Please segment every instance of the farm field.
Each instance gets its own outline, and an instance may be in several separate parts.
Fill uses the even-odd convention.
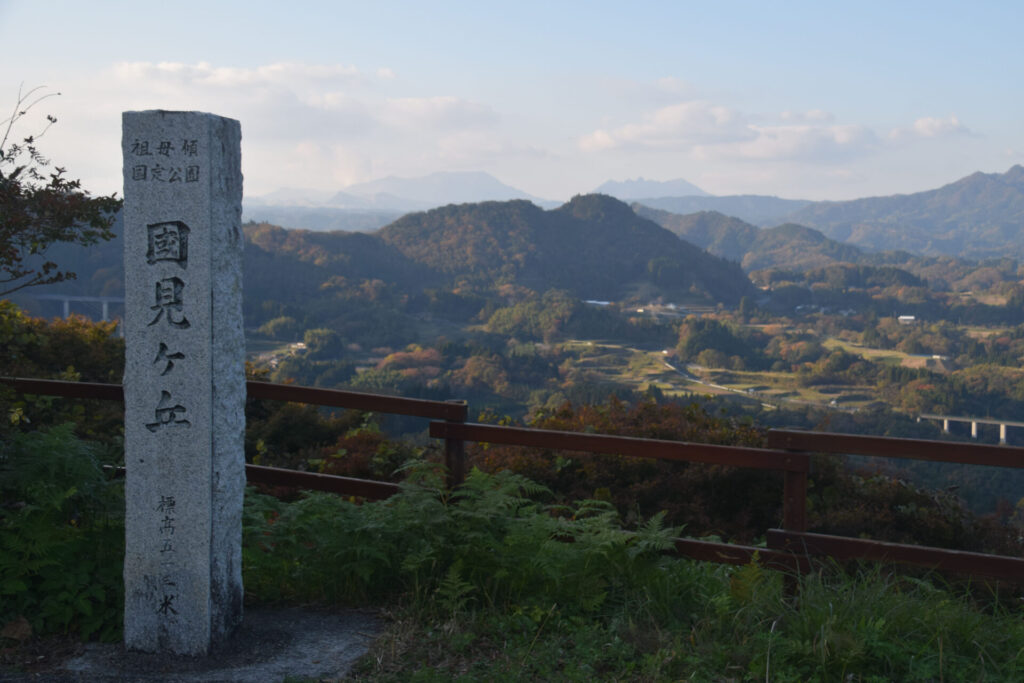
[[[642,392],[653,385],[668,397],[695,395],[728,396],[744,402],[759,403],[768,410],[788,403],[854,410],[876,400],[866,387],[832,385],[812,387],[800,386],[795,373],[771,371],[756,372],[710,368],[691,363],[680,363],[667,350],[655,351],[609,342],[575,340],[564,345],[579,353],[578,366],[593,372],[602,380]],[[894,357],[900,360],[908,355],[865,349],[872,359],[886,361]],[[837,347],[845,344],[837,340],[831,340]]]

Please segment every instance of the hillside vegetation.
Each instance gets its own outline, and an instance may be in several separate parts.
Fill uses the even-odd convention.
[[[785,267],[797,269],[820,267],[838,262],[856,262],[864,260],[865,252],[856,247],[829,239],[818,231],[799,225],[788,223],[772,228],[762,229],[736,218],[715,212],[702,212],[685,215],[680,215],[648,208],[639,204],[633,204],[637,213],[656,222],[680,237],[718,256],[740,263],[745,271],[777,267]]]
[[[905,195],[866,198],[840,202],[818,202],[790,214],[788,220],[819,229],[831,238],[872,249],[893,250],[901,249],[928,255],[944,254],[977,258],[1024,255],[1024,166],[1016,165],[1003,174],[978,172],[937,189]]]
[[[536,290],[564,289],[581,298],[624,300],[641,290],[675,300],[735,303],[752,289],[738,268],[676,237],[653,222],[637,216],[626,204],[603,195],[579,196],[556,210],[544,211],[526,201],[450,206],[404,217],[379,231],[380,238],[414,261],[477,285],[516,284]]]

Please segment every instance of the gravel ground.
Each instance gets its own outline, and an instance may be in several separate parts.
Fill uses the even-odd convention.
[[[39,648],[25,647],[18,674],[6,668],[0,670],[0,681],[43,681],[56,683],[150,681],[205,683],[224,682],[279,683],[287,677],[320,681],[343,679],[358,658],[365,654],[382,628],[377,612],[366,610],[327,612],[296,608],[278,609],[254,609],[246,609],[242,627],[233,637],[218,646],[206,657],[187,657],[127,652],[121,644],[82,644],[54,638],[49,653],[40,653]]]

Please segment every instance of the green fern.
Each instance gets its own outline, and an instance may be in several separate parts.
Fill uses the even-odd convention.
[[[450,566],[448,570],[440,581],[434,592],[438,607],[453,617],[458,613],[464,611],[473,600],[472,595],[476,590],[474,586],[461,577],[461,562],[456,562]]]
[[[24,615],[38,634],[74,631],[87,638],[116,639],[120,634],[123,595],[122,569],[116,558],[123,558],[123,494],[120,482],[108,481],[100,465],[98,448],[75,437],[71,424],[36,432],[11,434],[0,446],[0,599],[0,624]]]

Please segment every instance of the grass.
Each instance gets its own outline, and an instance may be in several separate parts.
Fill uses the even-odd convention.
[[[659,616],[626,610],[604,618],[581,618],[567,605],[498,611],[466,610],[443,620],[410,606],[391,610],[392,626],[357,669],[357,680],[465,680],[685,680],[718,681],[759,680],[788,681],[822,680],[880,681],[1018,680],[1022,672],[1020,615],[1001,608],[989,612],[927,582],[887,579],[875,570],[852,577],[822,571],[801,580],[799,605],[786,599],[780,578],[753,565],[737,569],[681,561],[671,570],[683,575],[678,594],[669,598],[673,611]]]
[[[355,671],[357,681],[504,681],[527,680],[606,681],[807,681],[932,681],[1021,680],[1024,675],[1024,623],[1019,596],[946,586],[939,580],[898,577],[873,568],[851,573],[829,565],[800,578],[797,601],[785,591],[783,576],[754,563],[740,567],[700,563],[672,554],[673,540],[683,530],[666,526],[660,515],[627,530],[610,504],[594,500],[555,505],[544,488],[508,471],[489,476],[474,470],[454,493],[442,489],[442,474],[431,464],[412,467],[401,493],[385,501],[361,504],[328,494],[311,494],[290,503],[249,491],[244,510],[243,564],[247,601],[266,604],[382,607],[390,625]],[[49,633],[114,634],[120,629],[119,586],[111,584],[108,603],[83,602],[82,613],[50,624]],[[55,592],[51,583],[29,585],[23,562],[13,562],[0,576],[5,608],[19,595],[27,610],[47,599],[72,608],[81,587]],[[34,471],[67,446],[46,441],[13,462],[28,484],[42,479]],[[65,501],[82,487],[47,487],[57,519],[66,520]],[[122,552],[97,552],[103,575],[119,578]],[[55,537],[50,550],[70,549],[79,565],[89,552]],[[97,502],[120,500],[105,484],[92,493]],[[89,454],[69,451],[58,461],[85,463]],[[45,520],[48,527],[81,533],[79,526]],[[74,579],[94,588],[98,572]],[[7,525],[6,542],[18,541],[17,529]],[[0,637],[0,662],[12,645]],[[54,567],[79,566],[61,557]],[[81,473],[68,472],[78,482],[88,481]],[[72,439],[66,429],[52,438]],[[57,575],[66,585],[67,571]]]
[[[859,345],[835,338],[830,338],[825,340],[822,344],[827,350],[839,349],[873,362],[886,363],[896,365],[900,365],[903,361],[911,356],[903,352],[890,349],[878,349]]]
[[[781,575],[753,563],[742,568],[700,563],[666,553],[678,529],[665,528],[658,517],[628,531],[606,504],[587,500],[566,508],[541,504],[545,491],[516,475],[474,473],[461,491],[448,496],[433,484],[416,484],[388,502],[357,505],[318,493],[290,505],[253,496],[247,504],[246,583],[253,597],[266,601],[384,604],[390,626],[359,665],[354,677],[366,681],[663,680],[740,681],[1019,680],[1024,673],[1024,625],[1018,600],[974,590],[972,596],[934,580],[897,578],[872,568],[850,574],[829,565],[799,579],[799,600],[789,599]]]
[[[418,605],[397,606],[386,612],[392,626],[357,667],[356,680],[403,681],[600,680],[803,681],[808,680],[903,681],[1018,680],[1023,673],[1020,616],[1000,607],[990,612],[928,582],[890,579],[873,570],[851,577],[825,571],[802,579],[799,605],[785,598],[781,577],[752,566],[736,569],[677,560],[669,571],[677,574],[678,594],[666,598],[671,609],[652,614],[641,599],[632,608],[594,617],[580,616],[572,605],[553,604],[497,610],[465,609],[441,616]]]

